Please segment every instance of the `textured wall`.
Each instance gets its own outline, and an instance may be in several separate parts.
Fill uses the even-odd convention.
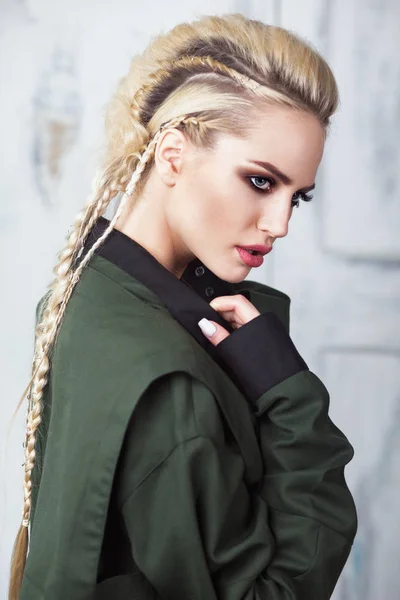
[[[292,298],[292,337],[311,369],[321,377],[331,393],[331,416],[355,446],[355,457],[347,470],[347,479],[359,506],[360,525],[353,551],[335,592],[335,600],[395,600],[400,597],[398,579],[400,547],[400,435],[400,202],[400,153],[398,139],[400,124],[400,5],[397,0],[259,0],[201,0],[141,3],[124,0],[71,0],[66,4],[42,0],[2,0],[0,7],[0,151],[0,235],[3,325],[0,354],[3,386],[0,432],[2,455],[0,499],[0,598],[5,596],[10,551],[22,508],[22,469],[25,407],[19,412],[6,438],[11,415],[28,379],[32,351],[34,306],[52,277],[52,269],[70,223],[87,198],[101,145],[104,106],[119,77],[126,71],[131,55],[141,49],[156,32],[203,13],[240,11],[250,16],[288,27],[307,37],[327,57],[338,79],[342,103],[327,144],[312,203],[295,212],[287,239],[281,240],[263,268],[250,276],[285,290]]]

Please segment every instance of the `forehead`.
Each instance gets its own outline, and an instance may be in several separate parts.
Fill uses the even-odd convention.
[[[224,136],[220,139],[219,149],[228,157],[235,160],[258,160],[272,163],[294,177],[298,177],[305,172],[312,178],[318,166],[323,154],[325,139],[324,129],[316,117],[306,112],[288,107],[269,105],[265,109],[257,110],[249,117],[250,121],[248,132],[245,138],[240,138],[232,136]]]

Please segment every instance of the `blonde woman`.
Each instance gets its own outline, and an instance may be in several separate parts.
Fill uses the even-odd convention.
[[[310,200],[331,117],[338,105],[337,85],[328,65],[316,51],[291,32],[234,14],[201,17],[154,38],[144,52],[135,58],[110,103],[106,121],[107,141],[103,168],[92,197],[70,228],[65,248],[59,254],[54,280],[38,303],[35,349],[28,399],[23,513],[12,560],[9,600],[169,599],[174,600],[328,600],[349,554],[356,529],[355,505],[344,479],[344,468],[353,456],[353,447],[328,417],[329,394],[322,382],[311,372],[289,336],[289,298],[284,292],[245,278],[288,232],[289,221],[302,202]],[[109,204],[119,194],[112,219],[104,216]]]

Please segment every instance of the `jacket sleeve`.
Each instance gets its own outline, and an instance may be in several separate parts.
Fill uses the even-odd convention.
[[[348,556],[357,528],[357,515],[353,499],[344,477],[344,466],[352,459],[354,451],[346,437],[331,420],[328,413],[330,400],[328,392],[321,380],[312,372],[298,352],[282,320],[272,312],[264,312],[218,344],[218,349],[233,378],[249,400],[255,415],[266,473],[262,494],[270,510],[270,522],[277,546],[277,555],[288,561],[292,551],[297,551],[304,531],[319,524],[317,546],[314,560],[314,598],[329,598]],[[313,578],[311,570],[307,577]]]
[[[123,501],[121,508],[136,564],[157,591],[161,599],[194,600],[328,600],[350,550],[354,531],[354,508],[343,479],[343,467],[351,458],[352,450],[347,441],[326,418],[326,392],[308,373],[302,373],[293,388],[291,381],[271,389],[258,399],[261,448],[265,459],[265,476],[257,490],[246,485],[243,459],[232,441],[220,431],[198,429],[192,436],[177,443],[134,487]],[[204,413],[207,406],[218,406],[210,389],[200,381],[190,378],[191,401]],[[156,386],[146,402],[157,403],[157,395],[166,392]],[[288,394],[293,408],[287,413]],[[191,377],[184,373],[172,376]]]

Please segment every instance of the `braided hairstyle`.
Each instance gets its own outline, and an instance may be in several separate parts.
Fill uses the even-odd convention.
[[[153,164],[154,151],[161,132],[167,127],[181,128],[196,147],[212,149],[219,132],[245,137],[255,120],[255,113],[268,103],[277,103],[308,112],[316,116],[327,134],[332,114],[336,111],[339,102],[337,86],[330,67],[314,48],[292,32],[235,13],[221,16],[203,16],[192,22],[179,24],[169,31],[155,37],[144,51],[133,58],[127,75],[121,79],[110,101],[105,119],[106,135],[105,151],[100,170],[94,181],[92,195],[69,229],[65,246],[57,256],[58,261],[53,271],[55,276],[46,293],[46,301],[35,330],[35,345],[31,378],[16,409],[28,398],[24,472],[24,501],[21,524],[15,541],[11,565],[9,600],[18,600],[28,548],[28,529],[31,511],[31,474],[35,464],[35,443],[37,429],[41,421],[42,397],[50,367],[49,352],[54,344],[68,301],[84,267],[113,228],[123,209],[127,209],[141,194]],[[100,216],[104,214],[111,201],[120,192],[122,196],[110,224],[83,259],[79,261],[86,238]]]

